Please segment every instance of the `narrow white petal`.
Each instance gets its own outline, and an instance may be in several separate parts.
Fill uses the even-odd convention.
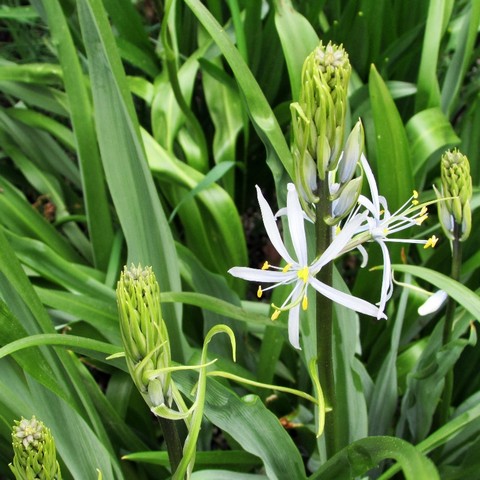
[[[300,342],[299,344],[300,330],[299,320],[300,314],[300,305],[298,305],[289,310],[288,326],[288,330],[289,340],[293,347],[300,350]]]
[[[366,214],[358,214],[349,219],[345,226],[335,238],[318,260],[313,263],[311,267],[312,274],[316,274],[325,265],[336,258],[351,239],[354,234],[356,234],[360,226],[366,219]]]
[[[367,250],[362,246],[364,245],[358,245],[357,248],[362,256],[362,259],[361,268],[363,268],[367,265],[368,261],[368,254]]]
[[[378,318],[386,318],[386,316],[374,305],[362,299],[346,293],[342,292],[327,285],[314,278],[312,278],[309,283],[320,293],[331,300],[355,311]]]
[[[276,271],[256,269],[247,267],[234,267],[227,271],[235,277],[240,278],[244,280],[250,281],[254,281],[260,283],[281,283],[287,281],[291,279],[295,279],[298,277],[294,271],[285,273],[281,271]]]
[[[387,247],[383,241],[377,241],[381,248],[384,262],[382,279],[381,296],[379,304],[379,308],[380,312],[384,312],[387,301],[391,298],[393,291],[393,284],[392,277],[391,262],[389,252]]]
[[[287,263],[295,263],[289,254],[282,240],[280,233],[276,224],[275,218],[273,213],[268,203],[263,196],[259,187],[256,185],[257,192],[257,196],[259,204],[261,211],[263,222],[268,236],[272,244],[279,254],[285,259]]]
[[[289,183],[287,187],[288,188],[287,201],[287,212],[289,229],[292,242],[297,258],[299,264],[303,267],[307,265],[307,248],[303,212],[295,187],[293,183]]]
[[[440,309],[445,302],[447,300],[448,296],[446,292],[442,290],[438,290],[425,301],[418,309],[418,313],[421,317],[435,312]]]
[[[379,212],[380,210],[380,204],[377,184],[374,176],[370,166],[364,154],[361,154],[360,161],[365,173],[370,190],[372,199],[372,201],[375,206],[376,211]]]

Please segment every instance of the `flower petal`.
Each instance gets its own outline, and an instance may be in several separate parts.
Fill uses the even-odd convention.
[[[355,311],[378,318],[387,318],[383,312],[380,312],[376,306],[362,299],[343,292],[327,285],[314,278],[313,277],[310,281],[311,286],[320,293],[331,300]]]
[[[300,315],[300,305],[297,305],[289,310],[288,326],[288,330],[289,340],[293,347],[300,350],[301,349],[299,341],[300,333],[299,317]]]
[[[276,224],[275,218],[271,209],[261,192],[260,188],[256,185],[257,193],[257,197],[261,211],[262,217],[266,232],[272,244],[277,251],[287,263],[295,263],[289,254],[282,240],[280,233]]]
[[[297,258],[299,266],[307,266],[307,248],[303,212],[295,187],[293,183],[289,183],[287,186],[288,190],[287,197],[287,212],[289,229],[292,242]]]
[[[381,211],[380,210],[380,203],[378,189],[375,178],[372,171],[370,166],[363,152],[360,157],[360,161],[365,173],[367,180],[370,189],[372,201],[374,205],[377,212]]]
[[[449,296],[444,290],[438,290],[425,301],[418,309],[418,314],[421,316],[425,316],[429,314],[433,313],[440,309]]]
[[[391,297],[393,293],[393,284],[392,277],[391,262],[389,252],[387,247],[383,241],[377,241],[381,248],[383,256],[384,263],[383,268],[382,285],[381,290],[381,295],[379,305],[379,312],[383,313],[387,302]]]
[[[254,281],[260,283],[283,283],[287,281],[294,280],[297,278],[295,271],[286,272],[256,269],[247,267],[234,267],[230,269],[229,268],[228,273],[238,278],[249,281]]]
[[[347,221],[343,228],[324,252],[319,259],[318,259],[312,264],[311,269],[312,274],[315,275],[325,265],[336,258],[351,239],[354,234],[356,234],[361,225],[366,219],[366,214],[356,214]]]

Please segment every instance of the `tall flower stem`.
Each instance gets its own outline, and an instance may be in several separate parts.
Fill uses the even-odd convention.
[[[180,463],[183,456],[183,449],[178,430],[176,421],[169,419],[161,417],[157,417],[162,430],[168,454],[170,464],[171,472],[174,473],[177,469]]]
[[[453,233],[452,250],[451,278],[457,281],[460,279],[460,274],[462,259],[462,246],[460,241],[461,231],[461,225],[454,221]],[[453,369],[450,369],[445,378],[445,384],[439,408],[439,425],[444,425],[447,421],[449,417],[449,410],[452,398],[453,388]],[[447,345],[452,340],[453,324],[456,306],[456,301],[451,297],[449,297],[447,305],[443,336],[443,345]]]
[[[317,293],[316,300],[316,319],[317,353],[319,380],[324,392],[327,407],[331,407],[332,411],[327,414],[325,420],[325,433],[327,452],[329,457],[337,451],[336,438],[335,434],[336,430],[335,393],[333,362],[333,301]],[[321,255],[332,242],[332,228],[322,220],[331,215],[331,209],[332,205],[328,198],[328,181],[320,181],[318,186],[319,200],[317,207],[316,236],[316,254]],[[318,279],[327,285],[332,286],[333,278],[333,262],[329,262],[318,274]]]

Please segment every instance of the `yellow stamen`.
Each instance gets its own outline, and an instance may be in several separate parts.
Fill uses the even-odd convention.
[[[275,310],[271,316],[271,320],[273,321],[277,320],[277,319],[279,316],[281,312],[280,310]]]
[[[341,231],[341,227],[338,225],[337,225],[335,230],[335,234],[338,235]]]
[[[303,310],[307,310],[308,306],[308,299],[306,294],[305,294],[303,299],[302,302],[302,308]]]
[[[303,268],[297,272],[297,276],[306,283],[307,283],[309,275],[309,271],[308,267],[305,267]]]
[[[270,266],[268,262],[269,261],[265,261],[262,267],[260,268],[263,270],[268,270]]]
[[[262,297],[263,292],[261,286],[259,285],[257,292],[257,297],[260,298]]]
[[[428,210],[429,209],[425,206],[424,205],[420,212],[420,216],[422,216],[426,214],[427,214]]]
[[[418,197],[419,196],[418,191],[414,190],[413,191],[413,195],[412,195],[413,197],[412,204],[415,206],[419,204]]]
[[[417,225],[421,225],[428,217],[428,214],[425,214],[421,216],[416,219],[415,222]]]
[[[288,263],[282,270],[283,273],[285,273],[289,271],[291,269],[292,265],[291,263]]]
[[[424,249],[426,249],[430,247],[435,247],[439,239],[434,235],[433,236],[429,238],[424,246]]]

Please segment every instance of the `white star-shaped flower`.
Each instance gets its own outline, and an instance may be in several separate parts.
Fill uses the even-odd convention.
[[[257,185],[257,195],[266,232],[272,244],[286,263],[285,267],[270,266],[266,261],[261,269],[242,267],[234,267],[228,271],[234,276],[249,281],[259,282],[260,286],[257,293],[260,298],[263,292],[281,285],[291,285],[291,291],[280,307],[273,305],[274,310],[272,320],[276,319],[282,311],[289,311],[288,327],[290,343],[296,348],[300,349],[299,338],[299,327],[300,305],[304,311],[308,308],[308,299],[307,294],[308,286],[312,286],[316,291],[335,302],[361,313],[380,318],[385,316],[376,306],[364,300],[338,290],[322,282],[315,278],[322,268],[340,255],[351,238],[366,221],[366,214],[352,216],[327,249],[311,263],[308,262],[307,242],[305,231],[305,225],[306,215],[302,209],[294,184],[289,183],[288,187],[286,212],[289,232],[294,251],[293,256],[289,253],[282,239],[276,223],[276,218]],[[262,291],[261,285],[266,283],[273,284]]]

